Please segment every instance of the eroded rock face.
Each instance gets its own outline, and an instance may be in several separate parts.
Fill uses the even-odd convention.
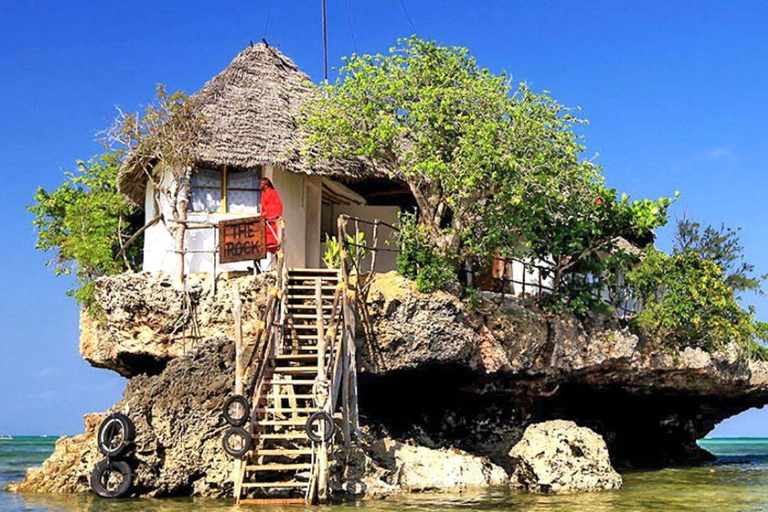
[[[152,376],[142,375],[130,379],[121,401],[114,405],[110,412],[124,412],[136,425],[136,446],[127,459],[136,473],[136,494],[148,496],[167,496],[190,495],[217,497],[231,495],[232,460],[228,458],[221,447],[221,439],[225,425],[221,417],[221,406],[232,389],[234,350],[231,341],[219,338],[205,341],[185,355],[172,360],[160,374]],[[10,490],[24,492],[89,492],[89,476],[96,463],[105,457],[99,453],[96,443],[97,429],[104,415],[86,416],[86,433],[73,438],[63,438],[58,441],[54,452],[41,468],[30,469],[24,481],[11,486]]]
[[[170,276],[160,273],[141,272],[120,274],[99,279],[96,285],[96,298],[100,311],[96,319],[84,312],[81,316],[80,354],[93,366],[112,369],[127,377],[142,374],[158,374],[168,361],[187,353],[202,340],[218,337],[232,337],[234,333],[231,313],[233,284],[237,283],[243,303],[243,328],[246,335],[255,330],[254,324],[265,305],[266,293],[274,278],[263,274],[256,276],[246,274],[240,277],[227,279],[218,277],[214,294],[210,276],[205,274],[192,274],[187,276],[187,293],[174,290]]]
[[[622,326],[606,321],[579,322],[573,317],[547,315],[526,302],[485,296],[478,309],[470,311],[459,299],[447,293],[421,294],[408,281],[394,274],[379,276],[371,292],[369,308],[373,339],[358,334],[359,400],[363,421],[379,434],[367,434],[349,456],[345,474],[335,480],[335,490],[367,496],[498,484],[515,471],[515,461],[507,455],[530,424],[556,419],[571,420],[602,435],[616,467],[693,463],[708,457],[695,443],[726,417],[768,402],[768,365],[731,354],[710,354],[690,348],[677,353],[650,345]],[[104,314],[99,323],[85,317],[80,351],[93,365],[111,368],[130,378],[123,398],[112,410],[128,412],[140,432],[132,462],[136,467],[138,494],[154,496],[177,495],[230,496],[232,463],[220,447],[224,426],[219,410],[233,386],[232,316],[231,282],[220,279],[216,296],[211,295],[209,278],[190,276],[188,296],[174,292],[167,277],[150,274],[128,274],[99,281],[99,298]],[[85,491],[92,466],[99,459],[91,426],[88,434],[60,441],[44,472],[32,470],[18,490]],[[238,278],[244,303],[245,339],[252,339],[270,281],[264,276]]]
[[[531,492],[541,494],[551,494],[598,491],[619,489],[622,484],[622,478],[611,465],[606,443],[598,434],[587,428],[577,426],[573,421],[554,420],[529,426],[525,431],[522,438],[508,454],[515,462],[515,469],[512,475],[512,483]]]
[[[85,492],[89,490],[89,480],[90,472],[98,461],[102,458],[96,446],[96,438],[98,429],[105,415],[95,413],[86,415],[84,419],[85,433],[74,437],[61,437],[56,442],[54,453],[46,460],[42,466],[28,469],[25,478],[22,482],[10,484],[7,490],[11,492],[37,492],[52,493]]]
[[[373,434],[371,428],[364,427],[361,438],[347,457],[348,463],[346,468],[337,463],[331,484],[336,493],[378,498],[404,492],[462,492],[470,488],[509,485],[509,477],[503,468],[494,464],[487,459],[453,448],[436,449],[418,445],[412,442],[404,443],[393,439],[382,433]]]
[[[408,281],[394,274],[377,277],[369,297],[375,343],[359,338],[360,408],[372,421],[384,425],[396,439],[412,439],[429,447],[456,447],[478,455],[484,455],[511,472],[515,468],[506,455],[530,423],[567,418],[596,431],[606,439],[614,464],[620,467],[653,467],[711,460],[711,455],[695,444],[721,421],[744,410],[768,403],[768,363],[748,360],[735,354],[713,354],[690,348],[677,352],[651,344],[630,332],[626,327],[605,319],[580,323],[574,316],[550,316],[524,301],[485,294],[477,311],[470,312],[456,297],[445,293],[419,294]]]

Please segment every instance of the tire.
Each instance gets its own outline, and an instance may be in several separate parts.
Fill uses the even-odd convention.
[[[249,404],[246,398],[241,395],[231,395],[225,402],[223,408],[223,415],[226,422],[230,425],[235,427],[239,427],[245,424],[249,418],[250,408]],[[233,414],[232,407],[236,405],[239,406],[242,412],[241,416]]]
[[[94,493],[100,497],[110,499],[119,498],[127,495],[132,490],[134,475],[128,463],[124,461],[117,461],[106,459],[97,463],[92,472],[90,478],[90,486]],[[117,476],[117,481],[112,478]]]
[[[308,418],[305,429],[309,439],[316,443],[327,442],[332,438],[335,430],[335,424],[332,417],[326,411],[317,411]],[[319,421],[323,421],[327,425],[325,426],[324,437],[317,433],[316,433],[314,428]]]
[[[125,415],[120,413],[115,413],[108,416],[102,423],[99,429],[97,439],[98,448],[101,453],[110,458],[115,458],[121,456],[131,448],[135,439],[135,426],[131,420]]]
[[[223,447],[226,453],[235,458],[242,458],[250,451],[252,444],[252,438],[248,431],[240,427],[231,427],[226,432],[223,439]]]

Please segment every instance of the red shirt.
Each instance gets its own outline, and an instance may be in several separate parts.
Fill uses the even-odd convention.
[[[261,192],[261,215],[267,220],[266,237],[267,250],[273,254],[277,252],[278,246],[278,240],[275,234],[279,228],[278,224],[274,220],[283,215],[283,205],[280,197],[277,191],[273,188],[267,187]]]

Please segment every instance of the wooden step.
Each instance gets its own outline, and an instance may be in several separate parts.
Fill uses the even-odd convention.
[[[289,482],[244,482],[242,485],[243,488],[267,488],[271,487],[276,488],[291,488],[306,487],[308,484],[308,482],[300,482],[293,481]]]
[[[316,344],[306,344],[304,345],[298,346],[292,349],[293,350],[300,354],[309,352],[311,354],[305,354],[308,355],[314,355],[314,357],[318,357],[315,355],[311,353],[316,353],[318,349]]]
[[[280,354],[275,356],[271,359],[282,361],[317,361],[317,356],[310,354]]]
[[[290,340],[312,340],[316,341],[318,339],[318,335],[316,333],[314,334],[304,334],[286,335],[289,339]]]
[[[290,397],[299,400],[309,400],[314,399],[314,395],[310,394],[291,394]],[[266,397],[274,401],[279,399],[284,400],[288,399],[290,395],[280,395],[270,394]]]
[[[238,499],[238,504],[248,506],[263,506],[286,505],[303,505],[306,503],[304,498],[244,498],[239,500]]]
[[[265,381],[265,385],[280,385],[285,386],[289,385],[300,386],[309,386],[314,385],[315,381],[316,380],[299,379],[297,380],[289,380],[291,381],[281,380],[275,381],[273,380]]]
[[[303,440],[310,441],[305,432],[289,432],[287,433],[266,433],[256,434],[252,437],[255,439],[268,440]]]
[[[285,457],[296,455],[298,456],[303,455],[311,455],[313,451],[312,448],[297,448],[292,449],[261,449],[257,450],[257,456],[287,456]]]
[[[289,311],[293,310],[297,310],[301,309],[302,310],[311,309],[314,311],[316,308],[316,304],[286,304],[287,315],[295,315]],[[330,310],[333,308],[332,304],[323,304],[322,307],[323,309]]]
[[[299,374],[303,375],[308,374],[317,375],[319,368],[316,366],[284,366],[280,367],[274,367],[274,373],[278,374],[291,375]]]
[[[266,408],[258,408],[257,411],[259,412],[274,413],[288,414],[286,413],[305,414],[312,413],[318,410],[317,408],[306,408],[308,407],[300,408],[274,408],[268,407]]]
[[[297,267],[288,269],[288,274],[333,274],[338,275],[340,270],[333,268],[308,268]]]
[[[294,320],[298,319],[299,320],[316,320],[317,316],[314,314],[289,314],[285,316],[287,316]],[[328,313],[323,315],[324,321],[329,321],[332,317],[332,313]]]
[[[315,291],[316,287],[313,283],[312,285],[306,284],[302,284],[288,283],[286,286],[287,289],[292,290],[310,290]],[[321,283],[320,288],[323,291],[335,291],[336,287],[331,285]]]
[[[245,465],[245,471],[281,471],[305,469],[311,469],[312,465],[311,463],[267,463],[269,464],[255,465]]]
[[[317,330],[317,326],[315,322],[311,324],[286,324],[285,327],[288,330],[294,329],[299,330]],[[325,332],[325,328],[328,325],[324,323],[323,333]]]
[[[263,426],[283,426],[287,427],[292,426],[303,426],[306,424],[308,417],[299,418],[282,420],[258,420],[258,425]]]

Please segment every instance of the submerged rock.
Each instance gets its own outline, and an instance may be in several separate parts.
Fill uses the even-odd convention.
[[[105,415],[97,413],[84,416],[85,433],[74,437],[63,436],[56,441],[54,453],[40,466],[27,469],[25,479],[21,482],[9,484],[7,491],[12,492],[31,492],[54,493],[83,492],[90,490],[89,483],[90,472],[101,457],[96,445],[96,438],[98,429]]]
[[[512,484],[534,493],[549,494],[601,491],[619,489],[622,484],[622,478],[611,466],[606,442],[598,434],[587,428],[578,426],[572,421],[555,420],[531,425],[525,431],[522,438],[508,454],[515,460],[515,469],[512,475]]]

